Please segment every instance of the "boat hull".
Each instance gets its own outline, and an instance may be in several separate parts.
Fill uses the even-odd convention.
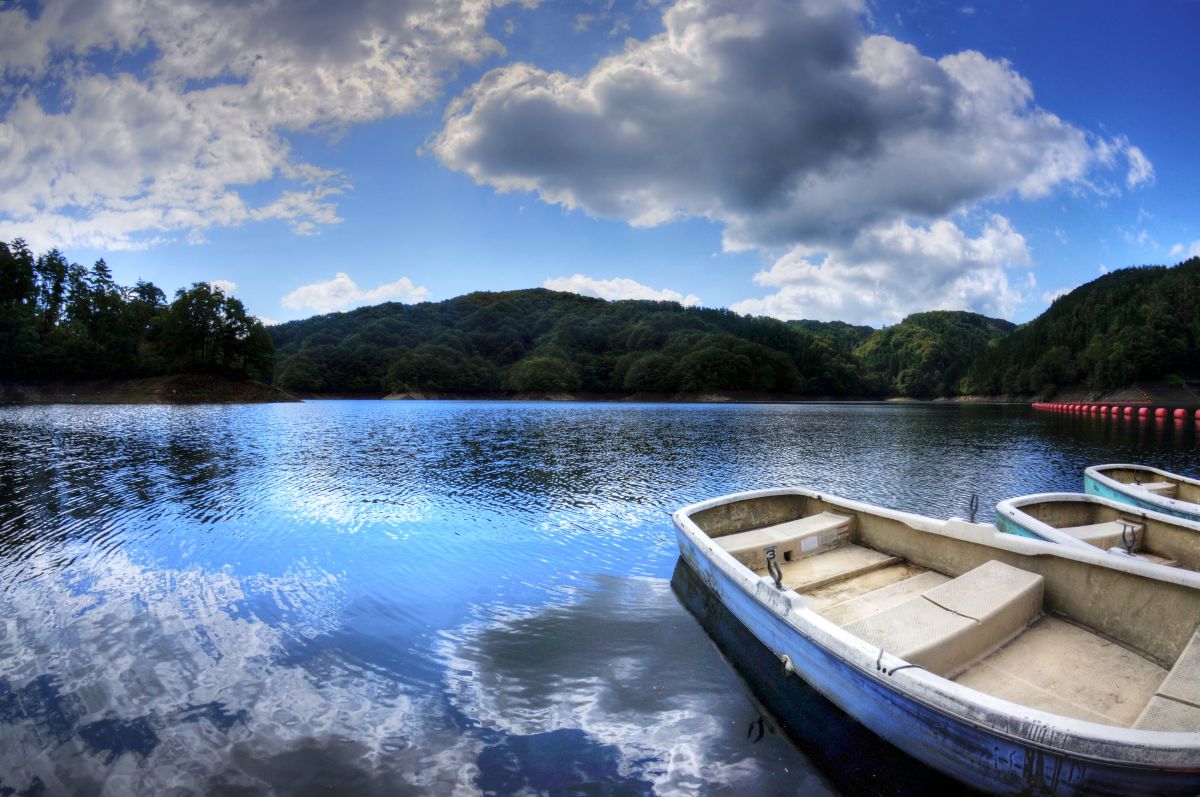
[[[1033,539],[1058,542],[1056,540],[1047,540],[1047,538],[1024,526],[1019,519],[1011,518],[1001,515],[997,515],[996,522],[997,527],[1001,532],[1031,539]]]
[[[774,655],[790,659],[796,676],[883,739],[931,767],[975,789],[1001,794],[1116,795],[1142,794],[1193,795],[1200,793],[1200,766],[1174,769],[1101,759],[1066,752],[1024,737],[1036,723],[1020,722],[997,714],[991,724],[952,714],[901,689],[882,652],[875,668],[861,666],[823,644],[807,610],[797,613],[787,600],[769,598],[770,584],[761,580],[753,586],[717,562],[695,536],[682,528],[677,516],[677,538],[683,559],[735,617]],[[1050,727],[1043,727],[1046,740],[1054,735]]]
[[[1101,481],[1088,472],[1084,475],[1084,491],[1088,494],[1116,501],[1140,508],[1157,512],[1192,521],[1200,522],[1200,512],[1191,511],[1177,507],[1178,502],[1165,500],[1154,496],[1139,496],[1121,489],[1122,485],[1114,480]]]
[[[762,644],[702,581],[687,561],[679,558],[671,582],[674,593],[718,647],[722,655],[738,671],[762,712],[769,714],[841,795],[871,794],[892,797],[923,797],[934,794],[981,794],[918,761],[882,739],[800,679],[784,672],[776,655]]]

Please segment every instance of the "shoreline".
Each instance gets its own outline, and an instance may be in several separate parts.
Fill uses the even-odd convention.
[[[257,382],[233,380],[204,374],[179,374],[166,376],[95,380],[0,380],[0,405],[19,406],[65,404],[86,405],[117,405],[126,404],[149,405],[242,404],[282,403],[300,402],[298,398],[276,387]]]
[[[371,392],[357,393],[347,392],[290,394],[274,386],[256,382],[231,380],[208,375],[185,374],[168,376],[99,380],[0,380],[0,405],[25,406],[63,404],[86,405],[168,405],[288,403],[335,400],[370,401],[504,401],[517,402],[715,404],[865,404],[932,405],[974,404],[987,405],[1030,405],[1034,397],[1016,396],[962,396],[925,399],[891,396],[805,396],[744,391],[716,391],[700,393],[619,393],[563,392],[489,393],[472,394],[410,391],[395,393]]]
[[[899,404],[989,404],[1026,405],[1032,403],[1032,398],[1004,396],[995,397],[977,396],[944,397],[931,399],[915,399],[906,397],[832,396],[805,396],[749,392],[711,392],[692,394],[553,392],[549,393],[501,393],[469,394],[408,391],[388,394],[374,393],[300,393],[300,398],[308,400],[463,401],[488,401],[588,403],[660,403],[683,404]]]

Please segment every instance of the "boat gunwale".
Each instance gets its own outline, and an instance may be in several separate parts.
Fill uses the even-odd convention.
[[[1005,534],[986,524],[972,524],[953,518],[947,522],[795,486],[744,491],[691,504],[672,514],[676,527],[728,580],[752,600],[770,610],[807,642],[831,657],[843,661],[859,675],[956,723],[974,725],[989,734],[1042,751],[1126,769],[1167,769],[1176,772],[1200,771],[1200,734],[1187,731],[1153,731],[1097,723],[1056,714],[996,697],[962,685],[915,666],[896,671],[894,669],[908,662],[866,642],[808,608],[802,596],[792,591],[779,591],[768,578],[758,576],[714,542],[691,518],[691,515],[721,505],[777,495],[800,495],[901,522],[916,530],[983,544],[1024,555],[1050,555],[1194,587],[1189,581],[1145,563],[1122,559],[1118,566],[1113,557],[1099,549],[1087,550]],[[957,532],[976,528],[980,533],[978,540]],[[952,531],[945,527],[956,519],[961,526]],[[879,662],[889,674],[886,679],[880,676]]]
[[[1146,491],[1135,495],[1126,490],[1131,485],[1108,476],[1104,471],[1119,469],[1137,470],[1156,474],[1169,480],[1188,484],[1200,489],[1200,480],[1146,465],[1126,463],[1110,463],[1086,467],[1084,472],[1085,486],[1089,478],[1117,493],[1129,496],[1131,500],[1136,500],[1160,508],[1168,513],[1185,513],[1194,517],[1200,517],[1200,503],[1171,498]]]
[[[1086,551],[1100,551],[1108,555],[1112,553],[1086,542],[1042,521],[1023,511],[1021,507],[1029,504],[1054,502],[1093,503],[1148,520],[1185,528],[1200,535],[1200,522],[1099,496],[1085,493],[1054,492],[1050,493],[1037,493],[1005,499],[997,503],[995,509],[996,513],[1051,542]],[[1180,567],[1171,567],[1118,553],[1126,564],[1121,569],[1187,585],[1200,587],[1200,572]],[[1173,574],[1176,578],[1161,578]],[[1016,515],[1021,515],[1022,520],[1017,520]]]

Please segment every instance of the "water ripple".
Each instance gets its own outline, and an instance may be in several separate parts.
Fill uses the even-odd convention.
[[[1197,446],[1193,428],[1032,414],[1020,407],[845,405],[673,406],[455,402],[314,402],[274,407],[0,407],[0,792],[41,786],[53,792],[299,793],[331,783],[363,793],[523,793],[591,782],[612,793],[761,792],[831,788],[782,738],[752,750],[743,737],[757,711],[716,652],[665,589],[677,556],[668,514],[680,505],[731,491],[800,484],[936,517],[964,513],[970,494],[979,494],[982,520],[1001,497],[1047,489],[1079,489],[1084,465],[1127,459],[1194,474]]]

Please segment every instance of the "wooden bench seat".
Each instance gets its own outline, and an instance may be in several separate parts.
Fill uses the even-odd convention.
[[[1041,576],[993,560],[900,604],[845,625],[847,631],[893,655],[948,678],[1009,640],[1041,614],[1044,580]]]
[[[830,621],[843,626],[855,621],[881,612],[910,600],[933,588],[950,580],[945,576],[934,571],[926,571],[911,577],[865,593],[833,605],[817,607],[812,607]]]
[[[848,543],[842,543],[815,556],[807,556],[795,561],[780,563],[783,584],[787,588],[802,593],[888,567],[901,562],[898,558],[872,549]],[[765,569],[756,572],[765,574]]]
[[[1136,721],[1133,727],[1147,730],[1200,732],[1200,629],[1198,629],[1185,649]]]
[[[780,564],[796,560],[850,539],[851,517],[828,512],[821,513],[775,525],[713,538],[715,542],[752,570],[766,568],[765,551],[772,547],[776,549],[776,559]]]
[[[1177,487],[1175,483],[1167,481],[1159,481],[1155,482],[1144,482],[1139,485],[1135,485],[1153,494],[1166,497],[1175,497]]]
[[[1104,550],[1108,550],[1115,547],[1123,548],[1122,533],[1127,528],[1132,528],[1136,541],[1134,548],[1135,552],[1139,548],[1142,541],[1145,528],[1144,523],[1129,521],[1114,520],[1108,522],[1072,527],[1065,527],[1058,530]]]

